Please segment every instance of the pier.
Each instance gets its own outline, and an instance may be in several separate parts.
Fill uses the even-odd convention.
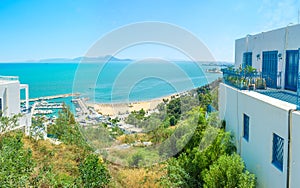
[[[38,103],[36,107],[36,109],[62,109],[63,107],[63,103],[50,103],[43,101],[39,103]]]
[[[81,110],[83,113],[84,114],[89,114],[89,111],[84,101],[82,100],[85,100],[80,98],[78,99],[73,99],[72,101],[73,103],[78,105],[78,106]]]
[[[63,94],[51,96],[40,97],[38,98],[33,98],[29,99],[29,102],[33,102],[43,100],[50,100],[60,98],[73,97],[77,97],[81,95],[78,93],[70,93],[68,94]],[[25,100],[21,100],[22,103],[26,101]]]

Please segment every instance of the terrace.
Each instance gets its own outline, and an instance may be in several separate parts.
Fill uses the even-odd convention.
[[[264,77],[262,77],[262,74],[258,73],[255,69],[248,67],[250,68],[240,69],[234,69],[232,68],[222,69],[223,75],[223,82],[238,89],[243,90],[251,90],[262,89],[266,89],[266,81]]]
[[[240,90],[254,90],[254,91],[268,96],[274,98],[293,104],[297,105],[298,110],[300,107],[300,92],[295,92],[283,89],[281,83],[281,73],[278,73],[276,76],[264,75],[261,73],[256,71],[256,69],[248,67],[244,69],[238,69],[228,68],[222,70],[223,74],[223,82],[226,84],[236,88]]]

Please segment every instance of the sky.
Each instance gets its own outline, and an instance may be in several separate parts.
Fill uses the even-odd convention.
[[[190,0],[186,1],[180,0],[0,0],[0,62],[16,62],[49,58],[72,58],[85,55],[90,48],[102,37],[123,26],[139,22],[155,21],[173,24],[190,32],[203,42],[213,55],[215,60],[233,62],[234,58],[234,43],[236,39],[244,37],[248,34],[254,34],[286,26],[290,23],[298,24],[298,11],[300,7],[300,1],[292,0],[228,0],[224,1],[216,0]],[[175,50],[155,45],[136,46],[119,53],[116,57],[136,59],[153,56],[175,59],[181,59],[182,55]]]

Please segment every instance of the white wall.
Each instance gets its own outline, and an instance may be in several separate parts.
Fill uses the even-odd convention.
[[[2,98],[3,104],[2,109],[3,107],[4,115],[10,116],[11,115],[20,113],[20,85],[19,81],[1,81],[0,84],[0,98]]]
[[[290,165],[291,163],[290,176],[290,184],[292,188],[295,187],[300,187],[300,139],[299,135],[300,131],[300,112],[298,111],[292,113],[292,117],[291,142],[291,155],[290,160],[291,158]]]
[[[288,142],[287,138],[288,130],[287,126],[288,124],[288,110],[295,108],[295,105],[290,104],[258,93],[253,91],[241,91],[224,84],[220,84],[219,106],[220,112],[220,118],[226,120],[226,130],[231,131],[237,140],[236,143],[238,148],[238,152],[242,157],[248,170],[256,175],[257,179],[257,187],[286,187],[287,167],[287,154]],[[281,171],[272,164],[272,147],[273,133],[275,133],[284,139],[284,154],[283,171]],[[243,115],[245,112],[250,118],[249,141],[246,141],[243,137]]]
[[[233,88],[230,89],[221,83],[219,89],[219,100],[218,98],[219,104],[219,110],[220,118],[226,120],[226,130],[232,132],[234,136],[238,135],[239,130],[238,123],[237,115],[238,109],[237,96],[238,94],[237,89]],[[237,140],[235,136],[235,141],[236,146],[239,146],[239,140],[238,138]],[[239,153],[239,147],[237,147],[238,151]]]

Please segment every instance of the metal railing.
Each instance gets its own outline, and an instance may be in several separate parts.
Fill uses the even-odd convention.
[[[281,72],[275,73],[264,73],[255,71],[251,72],[248,72],[242,69],[236,69],[229,68],[225,69],[222,69],[223,75],[223,82],[227,84],[235,87],[242,90],[251,89],[254,85],[256,89],[266,89],[266,87],[278,89],[282,88],[281,78],[282,76]]]
[[[267,87],[278,89],[281,89],[282,88],[281,79],[282,75],[281,72],[277,72],[279,73],[261,73],[262,77],[266,80],[266,83]]]
[[[265,78],[262,77],[261,73],[255,71],[251,72],[247,72],[243,70],[237,69],[238,70],[232,69],[227,69],[222,69],[223,75],[223,82],[236,88],[241,90],[256,89],[266,89],[266,82]]]

